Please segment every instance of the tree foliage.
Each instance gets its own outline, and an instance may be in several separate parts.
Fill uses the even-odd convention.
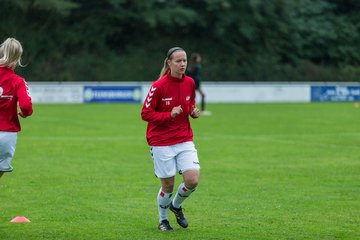
[[[179,0],[8,0],[3,0],[0,12],[0,40],[12,36],[20,40],[24,46],[24,60],[29,66],[18,71],[30,81],[151,81],[156,79],[167,50],[174,46],[182,46],[190,54],[195,51],[203,54],[204,64],[204,80],[225,81],[359,81],[360,65],[360,19],[359,15],[360,5],[358,0],[200,0],[193,1]]]

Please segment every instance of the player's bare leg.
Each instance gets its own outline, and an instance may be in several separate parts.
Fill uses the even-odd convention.
[[[200,88],[198,90],[200,94],[201,98],[201,108],[202,114],[207,116],[211,115],[211,112],[207,111],[205,105],[206,105],[205,100],[205,95],[204,91]]]

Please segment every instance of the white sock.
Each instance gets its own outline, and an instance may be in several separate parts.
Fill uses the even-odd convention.
[[[188,197],[189,197],[191,193],[195,191],[196,188],[192,189],[187,189],[184,183],[181,183],[178,188],[177,192],[172,202],[173,206],[176,208],[180,208],[181,205],[184,200]]]
[[[159,214],[160,222],[163,220],[167,220],[168,218],[169,204],[170,206],[171,201],[172,193],[165,193],[160,187],[160,192],[159,190],[157,201],[158,199],[158,210]]]

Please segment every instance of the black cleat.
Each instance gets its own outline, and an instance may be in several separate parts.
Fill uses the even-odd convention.
[[[172,204],[171,202],[169,209],[175,214],[175,215],[177,222],[181,227],[186,228],[188,227],[188,223],[183,213],[183,211],[181,207],[179,208],[175,208]]]
[[[162,220],[158,226],[158,229],[161,231],[172,231],[173,229],[170,225],[169,221],[167,220]]]

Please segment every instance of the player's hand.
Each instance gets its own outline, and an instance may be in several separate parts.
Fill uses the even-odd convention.
[[[198,118],[200,115],[200,110],[198,108],[194,107],[193,106],[190,114],[192,118]]]
[[[172,110],[171,113],[171,117],[174,118],[178,115],[182,113],[183,111],[182,107],[181,106],[180,104],[179,106],[175,106]]]
[[[22,118],[26,118],[26,116],[24,116],[22,112],[18,112],[18,115],[22,117]]]

